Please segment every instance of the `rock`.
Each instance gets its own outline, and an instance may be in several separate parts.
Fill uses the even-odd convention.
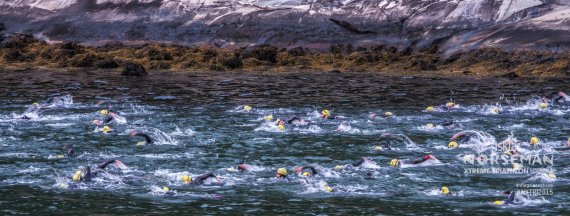
[[[123,72],[120,74],[123,76],[140,76],[138,77],[146,76],[147,74],[146,70],[143,65],[135,63],[130,62],[126,62],[123,67]]]
[[[245,55],[248,57],[252,57],[257,59],[261,61],[267,61],[272,63],[276,63],[277,61],[277,54],[278,48],[273,46],[267,45],[262,45],[255,48]]]
[[[19,50],[15,49],[10,49],[4,56],[4,60],[8,62],[20,62],[25,60],[25,57]]]
[[[118,68],[119,66],[119,65],[115,60],[111,59],[104,59],[100,60],[95,63],[95,67],[98,68],[105,69],[109,69]]]

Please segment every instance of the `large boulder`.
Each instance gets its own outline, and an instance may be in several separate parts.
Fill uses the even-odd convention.
[[[143,65],[135,63],[130,62],[126,62],[123,67],[123,72],[120,74],[123,76],[140,76],[138,77],[146,76],[147,74],[146,70]]]

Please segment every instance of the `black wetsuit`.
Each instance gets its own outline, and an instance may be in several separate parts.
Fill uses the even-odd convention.
[[[191,184],[196,186],[201,185],[205,183],[204,181],[209,178],[214,177],[212,178],[216,178],[216,176],[212,173],[206,173],[206,174],[199,176],[194,179]]]
[[[102,163],[97,166],[98,169],[95,171],[91,171],[91,167],[86,167],[82,172],[81,181],[90,182],[92,178],[96,177],[99,173],[105,169],[108,165],[113,163],[116,161],[114,160],[109,160]]]
[[[413,162],[412,160],[412,164],[418,164],[426,161],[432,158],[428,157],[422,157],[424,158],[414,160]]]
[[[288,124],[292,124],[296,121],[302,121],[302,119],[298,118],[300,117],[295,116],[293,117],[292,117],[289,119],[287,121]]]
[[[144,138],[145,140],[145,144],[152,144],[153,142],[149,135],[142,133],[138,133],[134,136],[139,136]]]
[[[303,166],[302,170],[301,168],[301,173],[308,172],[312,175],[316,175],[317,173],[316,169],[314,167],[310,166]]]

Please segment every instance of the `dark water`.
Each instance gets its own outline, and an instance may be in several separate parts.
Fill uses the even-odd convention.
[[[570,105],[551,105],[544,109],[539,108],[539,96],[554,91],[570,91],[568,80],[505,80],[394,78],[368,74],[283,74],[279,75],[215,74],[155,74],[145,79],[119,77],[109,72],[45,73],[39,75],[28,72],[2,72],[0,82],[0,193],[0,208],[3,214],[27,213],[36,214],[70,213],[155,214],[197,213],[242,214],[403,214],[517,213],[568,215],[570,152],[560,152],[552,149],[564,145],[570,134]],[[490,154],[496,149],[495,144],[510,137],[524,155],[547,155],[554,158],[553,165],[522,165],[529,168],[551,168],[550,172],[527,174],[465,174],[465,168],[512,167],[512,165],[470,165],[463,162],[464,154]],[[90,121],[99,117],[95,103],[102,99],[113,99],[119,115],[128,119],[126,124],[110,124],[118,135],[103,135]],[[95,166],[106,159],[120,159],[128,168],[124,170],[111,166],[91,183],[75,183],[70,178],[80,167]],[[491,202],[506,199],[502,191],[523,189],[516,186],[523,183],[548,184],[538,189],[553,191],[545,196],[517,195],[514,205],[496,206]],[[73,104],[52,106],[30,120],[17,119],[34,102],[61,95],[72,95]],[[181,183],[181,176],[186,174],[194,177],[209,171],[219,176],[225,184],[192,187]],[[311,123],[302,126],[288,125],[283,133],[273,124],[264,122],[263,116],[273,114],[274,119],[297,115]],[[125,135],[133,129],[144,131],[156,139],[157,145],[146,147],[135,146],[140,139]],[[474,131],[481,134],[459,142],[459,148],[448,149],[449,136],[461,131]],[[388,139],[380,136],[385,133],[397,134],[410,140],[392,139],[394,150],[375,150],[375,146]],[[316,176],[307,178],[294,174],[293,167],[312,164],[320,172]],[[454,111],[423,112],[428,105],[439,106],[452,99],[459,105]],[[364,156],[374,161],[362,168],[338,170],[334,166],[352,163]],[[417,166],[405,163],[431,153],[440,160]],[[347,119],[322,121],[318,116],[322,109],[330,109],[334,115],[344,115]],[[57,158],[65,144],[72,144],[78,157],[62,159]],[[289,181],[275,180],[274,173],[280,166],[289,170]],[[246,172],[231,171],[242,160],[254,166],[254,170]],[[387,111],[394,113],[392,118],[369,118],[371,112],[381,114]],[[401,159],[403,165],[397,169],[388,164],[392,158]],[[436,124],[454,119],[458,126],[443,127]],[[533,134],[541,139],[537,146],[531,146],[528,141]],[[439,191],[442,186],[448,186],[452,194],[444,197]],[[331,194],[322,190],[325,182],[335,190]],[[253,105],[252,112],[243,112],[242,105]],[[491,112],[495,107],[504,111],[498,115]],[[168,186],[172,192],[164,193],[160,188]],[[426,128],[429,123],[435,124],[435,128]]]

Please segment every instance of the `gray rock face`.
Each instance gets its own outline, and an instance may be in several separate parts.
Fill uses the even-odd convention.
[[[544,49],[556,50],[567,49],[570,45],[570,0],[287,0],[283,1],[271,0],[0,0],[0,23],[4,23],[9,32],[28,31],[48,41],[61,41],[72,40],[95,45],[110,41],[165,41],[183,44],[212,44],[217,46],[232,47],[268,43],[280,46],[294,47],[299,46],[328,49],[331,43],[351,43],[355,46],[364,46],[381,42],[402,47],[412,45],[421,47],[436,41],[441,50],[450,52],[481,47]]]

